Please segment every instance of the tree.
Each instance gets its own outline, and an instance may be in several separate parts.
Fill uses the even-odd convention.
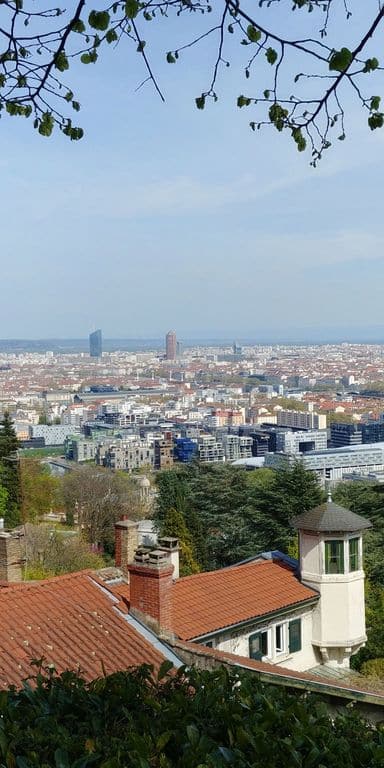
[[[160,529],[168,511],[173,507],[182,514],[192,542],[198,563],[203,570],[227,566],[265,550],[278,549],[285,551],[293,545],[295,534],[290,525],[291,518],[322,502],[324,495],[314,474],[305,470],[301,462],[297,462],[291,467],[281,471],[264,470],[250,473],[243,469],[225,464],[206,465],[197,463],[190,467],[183,467],[159,473],[157,478],[158,492],[156,515]]]
[[[101,556],[91,551],[89,545],[79,536],[60,531],[47,525],[35,525],[29,523],[25,524],[26,543],[26,558],[25,579],[40,579],[88,568],[96,569],[104,566],[105,564]]]
[[[114,543],[114,523],[126,514],[133,519],[138,519],[142,516],[138,495],[137,486],[130,476],[89,465],[76,468],[64,476],[62,485],[63,503],[68,516],[76,515],[80,527],[86,540],[91,544],[100,544],[109,552],[113,553]]]
[[[20,458],[20,476],[23,516],[24,521],[34,522],[42,519],[45,515],[51,511],[56,499],[60,486],[60,480],[52,475],[48,467],[35,458]]]
[[[72,124],[72,115],[80,111],[80,103],[72,85],[67,85],[68,69],[76,60],[88,66],[97,62],[103,47],[124,41],[136,50],[142,61],[145,82],[150,82],[159,96],[164,100],[151,55],[151,28],[155,24],[162,35],[170,34],[163,47],[165,60],[173,66],[208,37],[212,45],[213,68],[207,77],[207,86],[195,99],[199,110],[218,99],[220,78],[232,61],[243,51],[244,86],[237,99],[238,108],[250,108],[250,126],[253,130],[271,124],[279,133],[288,131],[300,152],[309,147],[314,166],[331,143],[331,136],[343,141],[346,134],[344,104],[348,89],[366,112],[369,129],[374,130],[383,126],[384,118],[377,89],[382,68],[376,55],[384,16],[384,7],[375,0],[365,0],[365,20],[357,34],[351,21],[353,8],[358,10],[359,0],[351,0],[338,15],[336,0],[291,0],[290,7],[295,13],[295,34],[287,33],[287,4],[280,0],[259,0],[257,5],[246,0],[222,0],[212,7],[207,0],[117,0],[95,9],[83,0],[76,0],[65,7],[37,10],[31,0],[9,0],[2,4],[0,34],[1,51],[0,64],[0,107],[10,116],[31,117],[38,132],[44,136],[50,136],[55,125],[72,140],[82,139],[83,129]],[[164,24],[173,16],[188,28],[175,38],[175,23]],[[250,87],[252,75],[258,85]]]
[[[198,564],[195,559],[194,549],[192,539],[185,522],[182,512],[172,508],[168,510],[161,527],[161,536],[172,536],[178,538],[180,549],[180,575],[185,576],[196,573],[200,570]]]
[[[262,509],[269,512],[276,520],[284,526],[289,526],[291,520],[296,516],[322,503],[325,495],[321,488],[314,472],[306,470],[302,461],[295,461],[290,467],[276,472],[273,486],[265,490],[261,505]]]
[[[1,484],[0,486],[0,518],[5,519],[6,514],[7,510],[8,492],[7,491]]]
[[[8,496],[7,501],[7,507],[5,517],[5,527],[13,528],[21,522],[20,509],[20,488],[19,463],[17,453],[18,443],[15,431],[13,427],[13,423],[8,412],[5,412],[2,420],[0,423],[0,482],[7,492]]]

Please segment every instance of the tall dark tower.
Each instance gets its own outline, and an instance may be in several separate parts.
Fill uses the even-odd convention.
[[[89,351],[91,357],[102,357],[102,331],[99,329],[92,332],[89,336]]]
[[[165,356],[167,360],[175,360],[177,351],[177,340],[175,331],[172,330],[167,333],[166,338],[166,354]]]

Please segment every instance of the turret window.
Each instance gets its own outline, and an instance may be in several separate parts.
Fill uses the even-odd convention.
[[[325,542],[325,573],[330,574],[339,574],[344,573],[344,540],[330,540]]]
[[[349,571],[355,571],[359,570],[359,538],[353,538],[349,540]]]

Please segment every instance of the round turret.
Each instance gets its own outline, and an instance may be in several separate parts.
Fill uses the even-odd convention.
[[[318,649],[319,661],[336,666],[349,667],[349,657],[358,650],[366,641],[362,531],[371,527],[370,521],[334,503],[330,494],[326,502],[296,517],[292,522],[299,534],[300,572],[301,581],[320,593],[320,599],[313,613],[312,644]]]

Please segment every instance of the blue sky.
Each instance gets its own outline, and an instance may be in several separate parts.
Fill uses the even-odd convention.
[[[193,100],[208,84],[213,53],[209,44],[184,56],[177,65],[167,65],[159,54],[172,46],[163,35],[163,27],[151,23],[156,72],[167,97],[163,105],[149,85],[134,92],[143,75],[138,55],[125,48],[106,52],[96,66],[74,68],[69,80],[83,106],[78,120],[87,132],[84,140],[72,144],[58,133],[49,139],[40,138],[24,120],[1,119],[0,196],[2,287],[0,309],[0,338],[84,337],[95,327],[101,327],[105,337],[160,336],[171,326],[182,336],[255,337],[301,335],[306,338],[337,332],[363,335],[370,326],[384,326],[382,304],[384,237],[382,225],[382,164],[384,133],[368,131],[363,113],[347,94],[347,141],[335,143],[316,171],[309,167],[309,155],[297,153],[291,141],[270,128],[254,135],[248,128],[253,108],[238,110],[234,104],[237,94],[255,89],[257,77],[246,82],[241,74],[242,49],[234,48],[233,65],[221,78],[218,103],[198,112]],[[170,21],[169,39],[187,40],[186,22],[180,30]],[[355,14],[350,35],[358,35],[361,19]],[[367,1],[364,12],[377,10],[376,3]],[[293,26],[292,13],[286,12],[285,23]]]

